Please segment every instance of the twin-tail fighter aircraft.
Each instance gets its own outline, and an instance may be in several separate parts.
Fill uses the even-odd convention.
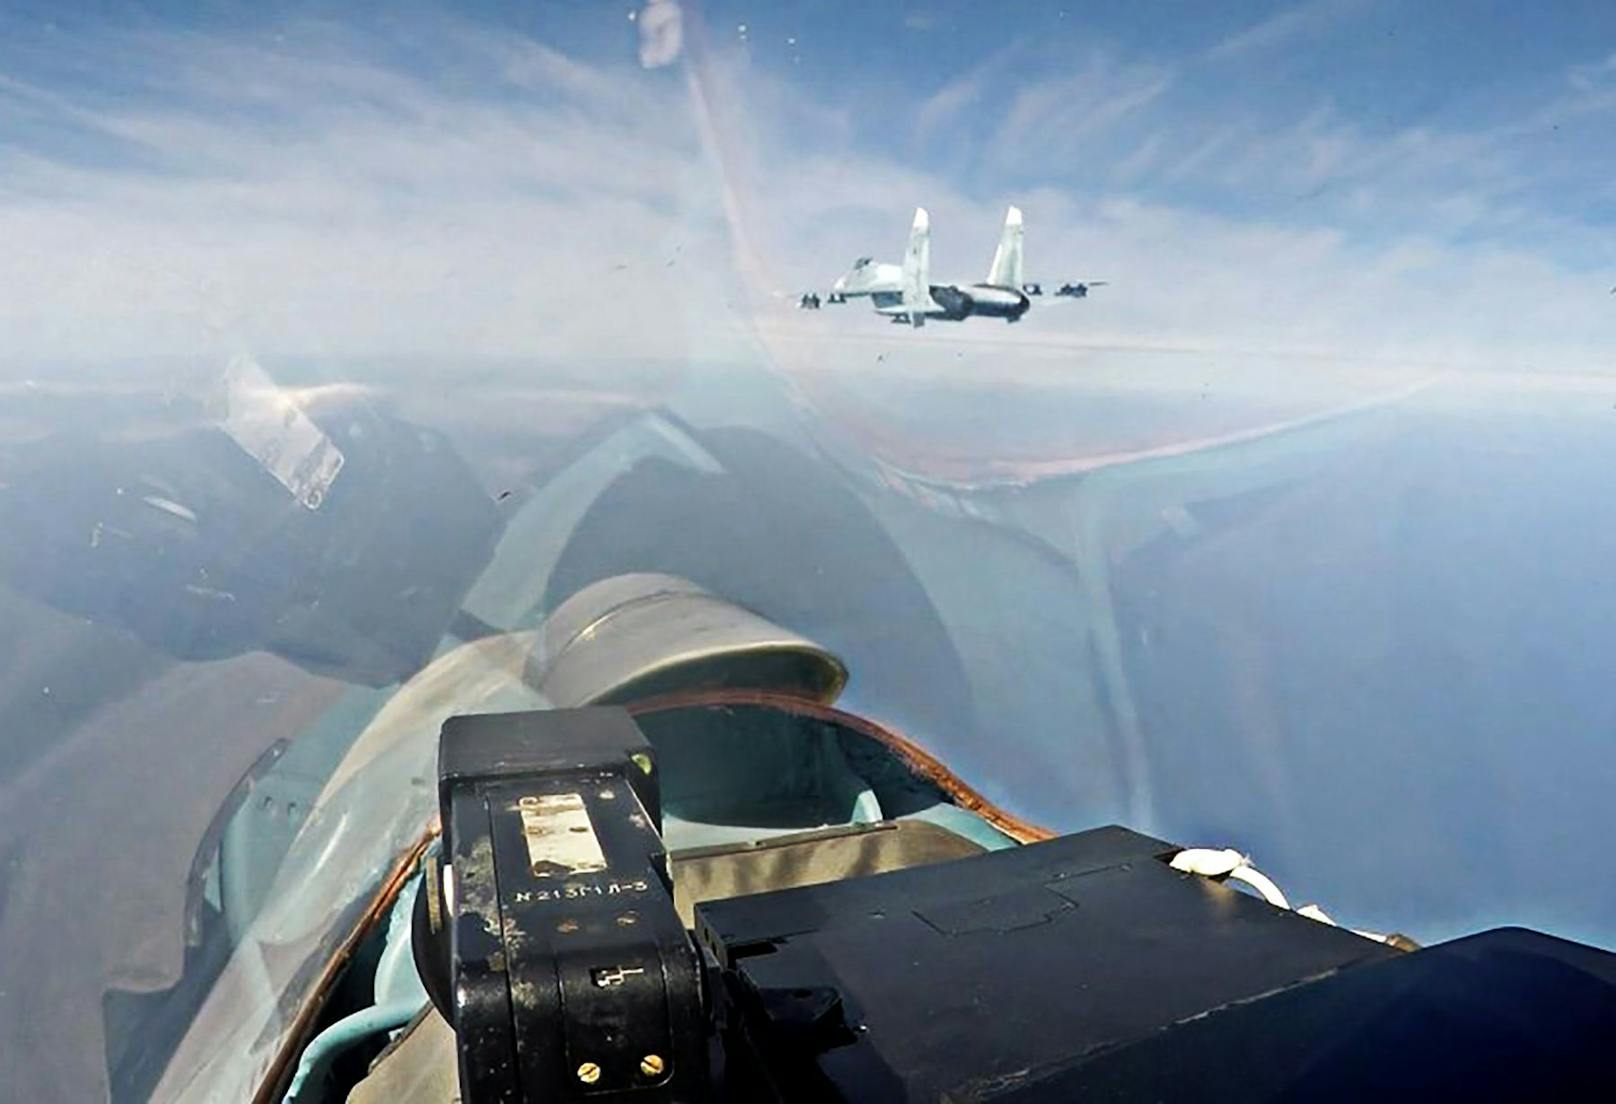
[[[1000,240],[985,279],[975,283],[932,283],[929,274],[930,220],[926,208],[917,208],[902,263],[877,262],[871,257],[862,257],[833,284],[825,301],[835,305],[859,297],[868,297],[877,313],[888,316],[895,322],[921,326],[928,320],[959,321],[972,317],[1001,318],[1010,323],[1018,321],[1044,293],[1041,283],[1025,281],[1023,270],[1024,223],[1021,208],[1009,206]],[[1105,281],[1067,282],[1054,292],[1052,298],[1085,298],[1092,287],[1103,286]],[[810,292],[799,304],[811,309],[819,307],[819,296]]]

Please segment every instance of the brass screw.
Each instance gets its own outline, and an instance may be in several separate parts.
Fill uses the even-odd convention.
[[[593,1084],[599,1080],[601,1073],[599,1065],[593,1062],[585,1062],[577,1069],[577,1077],[583,1084]]]
[[[641,1059],[640,1067],[641,1073],[647,1077],[658,1077],[664,1072],[665,1066],[664,1058],[656,1054],[649,1054]]]

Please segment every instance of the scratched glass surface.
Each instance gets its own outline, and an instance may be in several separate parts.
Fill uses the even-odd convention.
[[[1606,5],[1396,4],[1381,0],[1102,9],[1073,5],[746,3],[482,3],[357,14],[340,5],[155,5],[88,16],[25,3],[0,7],[0,1070],[17,1099],[185,1099],[252,1087],[333,946],[432,814],[430,736],[451,712],[545,704],[523,680],[523,636],[580,586],[628,570],[681,574],[837,651],[853,672],[843,703],[904,730],[1007,809],[1062,830],[1115,822],[1188,844],[1239,847],[1291,893],[1354,925],[1436,939],[1512,921],[1616,947],[1616,883],[1605,874],[1615,786],[1616,524],[1616,197],[1606,156],[1616,132],[1616,17]]]

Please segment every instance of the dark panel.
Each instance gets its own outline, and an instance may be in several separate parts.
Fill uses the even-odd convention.
[[[1322,925],[1199,877],[1180,874],[1158,860],[1176,847],[1120,828],[1104,828],[1040,844],[876,877],[697,906],[698,933],[725,965],[726,994],[734,1003],[729,1048],[742,1077],[756,1076],[759,1100],[936,1101],[952,1089],[968,1100],[994,1094],[1037,1071],[1145,1037],[1176,1022],[1355,964],[1387,959],[1398,953],[1337,928]]]

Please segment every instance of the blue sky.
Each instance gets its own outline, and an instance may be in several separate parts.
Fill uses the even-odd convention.
[[[189,349],[198,327],[264,348],[555,354],[614,341],[626,356],[643,350],[613,323],[627,309],[698,344],[734,330],[736,315],[833,277],[859,252],[897,252],[913,204],[934,209],[936,276],[975,279],[1008,201],[1027,208],[1031,273],[1046,279],[1111,277],[1117,286],[1083,314],[1033,322],[1003,337],[1350,355],[1537,371],[1605,371],[1616,343],[1616,181],[1607,152],[1616,136],[1616,10],[1602,4],[1397,4],[1382,0],[1305,0],[1298,4],[1017,5],[1014,18],[983,4],[704,3],[703,70],[724,155],[715,161],[678,70],[638,67],[632,2],[468,6],[155,4],[62,12],[47,4],[0,10],[0,230],[18,245],[0,267],[14,356]],[[768,271],[739,293],[732,243],[737,210]]]

